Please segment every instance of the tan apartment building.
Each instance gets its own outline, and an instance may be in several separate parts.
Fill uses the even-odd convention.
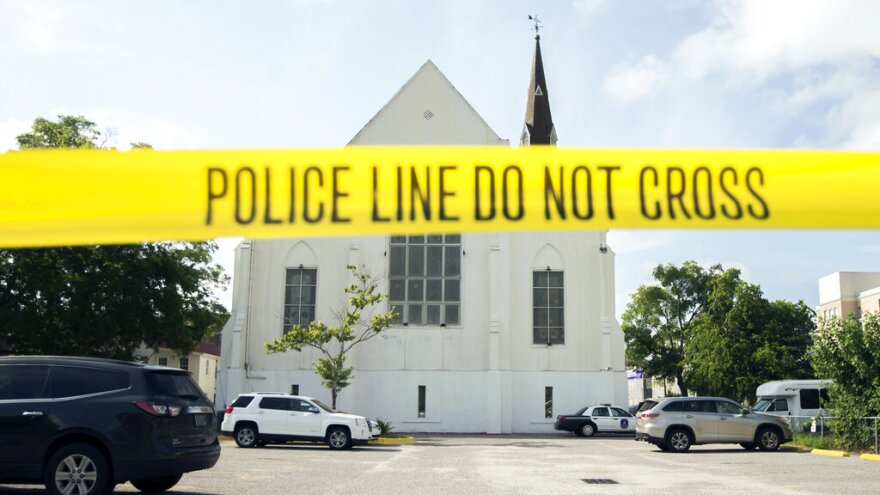
[[[817,318],[826,319],[836,316],[845,318],[854,313],[858,319],[866,312],[880,312],[880,272],[836,272],[819,278],[819,304],[817,308]]]
[[[172,367],[190,371],[191,374],[210,401],[214,401],[216,388],[216,379],[220,356],[220,348],[215,342],[205,341],[199,343],[195,350],[187,356],[179,356],[174,350],[164,347],[156,349],[150,349],[143,346],[135,353],[138,361],[149,364]]]

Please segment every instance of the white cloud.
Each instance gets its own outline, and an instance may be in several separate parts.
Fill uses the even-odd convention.
[[[806,2],[795,0],[764,1],[758,0],[724,0],[716,3],[716,14],[706,28],[683,39],[668,56],[646,55],[636,63],[626,63],[613,67],[604,79],[603,89],[617,99],[630,102],[654,96],[665,88],[695,82],[720,89],[760,87],[774,83],[771,78],[781,75],[792,79],[791,86],[782,85],[783,96],[780,105],[798,112],[800,106],[819,102],[834,103],[826,111],[827,136],[817,140],[800,136],[792,145],[871,150],[880,149],[880,91],[876,84],[880,71],[877,66],[880,55],[880,38],[877,34],[876,19],[880,19],[880,2],[816,0]]]
[[[626,63],[619,64],[613,67],[603,82],[603,89],[619,100],[627,102],[637,100],[655,93],[664,83],[668,78],[669,65],[650,54],[634,64]]]
[[[17,149],[18,145],[15,138],[19,135],[28,132],[31,127],[31,121],[15,119],[12,119],[0,122],[0,153],[13,149]]]

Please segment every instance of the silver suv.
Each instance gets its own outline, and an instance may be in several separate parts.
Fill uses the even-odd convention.
[[[792,441],[792,432],[783,418],[754,412],[727,398],[705,397],[680,397],[645,401],[637,414],[636,440],[646,441],[666,450],[677,452],[685,452],[693,445],[713,443],[738,443],[748,451],[757,448],[768,451],[776,451],[782,443]]]

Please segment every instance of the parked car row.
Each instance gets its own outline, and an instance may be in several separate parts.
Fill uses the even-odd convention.
[[[129,481],[142,492],[162,492],[176,485],[184,473],[214,467],[220,455],[214,408],[187,371],[139,363],[71,357],[4,357],[0,359],[0,479],[5,483],[44,483],[50,495],[106,495],[115,485]],[[625,409],[605,404],[585,407],[571,415],[559,415],[554,428],[589,438],[597,433],[628,433],[668,451],[685,452],[693,445],[712,443],[737,443],[748,449],[776,450],[793,436],[785,418],[753,411],[729,399],[710,397],[685,397],[644,401],[635,416]],[[279,393],[252,393],[240,395],[226,410],[220,430],[243,448],[295,441],[321,442],[336,450],[346,449],[379,436],[378,424],[362,416],[342,413],[314,398]]]
[[[769,451],[778,450],[781,445],[792,440],[792,432],[785,418],[753,411],[727,398],[711,397],[677,397],[645,401],[641,404],[634,416],[627,410],[605,404],[586,407],[573,414],[558,416],[554,426],[556,430],[571,431],[579,436],[590,437],[598,433],[635,433],[636,440],[648,442],[666,451],[685,452],[693,445],[720,443],[735,443],[748,450],[759,449]]]

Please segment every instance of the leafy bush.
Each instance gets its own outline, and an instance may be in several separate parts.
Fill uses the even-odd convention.
[[[844,449],[859,450],[874,446],[873,420],[865,418],[880,415],[880,315],[870,312],[864,314],[861,322],[853,316],[845,319],[834,317],[820,322],[809,357],[819,377],[834,379],[834,385],[829,389],[830,413],[837,419],[829,420],[829,426],[839,434]]]
[[[395,428],[390,421],[380,420],[382,419],[376,419],[376,422],[380,430],[381,436],[387,435]]]

